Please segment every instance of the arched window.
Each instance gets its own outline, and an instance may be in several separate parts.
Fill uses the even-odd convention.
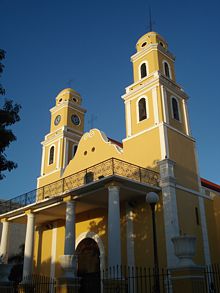
[[[145,98],[141,98],[138,103],[139,119],[139,121],[141,121],[147,118],[146,102],[146,99]]]
[[[176,98],[173,97],[172,100],[172,104],[173,118],[179,121],[180,121],[179,109],[178,102],[176,99]]]
[[[49,156],[49,165],[53,164],[54,160],[54,151],[55,149],[53,145],[50,149]]]
[[[72,152],[72,157],[74,157],[76,153],[78,146],[79,145],[73,145]]]
[[[164,62],[164,72],[166,77],[171,78],[170,70],[169,66],[167,62]]]
[[[147,70],[146,63],[143,63],[140,68],[141,78],[143,78],[147,76]]]

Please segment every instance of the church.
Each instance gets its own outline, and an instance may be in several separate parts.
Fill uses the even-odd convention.
[[[8,201],[4,212],[0,215],[3,228],[1,243],[1,254],[7,255],[9,223],[22,223],[27,225],[26,231],[23,276],[33,273],[58,278],[62,275],[64,264],[71,260],[73,267],[73,275],[81,277],[86,273],[98,273],[109,267],[124,265],[132,267],[153,267],[155,263],[155,244],[153,240],[156,232],[157,244],[157,266],[164,268],[178,267],[179,260],[175,252],[172,239],[176,237],[192,236],[196,241],[196,248],[193,262],[199,265],[207,265],[220,262],[220,186],[199,176],[196,142],[191,133],[188,110],[188,97],[185,91],[176,81],[174,55],[169,51],[167,41],[157,32],[148,32],[137,41],[135,54],[130,57],[133,67],[133,83],[126,88],[122,98],[125,108],[126,137],[120,143],[98,129],[92,129],[88,132],[84,133],[84,122],[86,110],[82,105],[83,97],[73,89],[67,88],[61,91],[55,99],[54,106],[50,111],[50,132],[46,135],[42,144],[42,153],[41,172],[37,182],[37,189],[19,199]],[[148,194],[155,194],[159,197],[155,203],[154,215],[156,230],[154,230],[151,206],[145,199]]]

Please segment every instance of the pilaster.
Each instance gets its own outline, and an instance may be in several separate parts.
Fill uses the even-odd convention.
[[[121,247],[120,226],[120,194],[119,196],[120,187],[114,184],[112,184],[108,186],[108,266],[111,267],[119,265],[121,265]]]
[[[2,258],[3,263],[5,263],[5,265],[8,261],[8,251],[9,235],[9,223],[7,219],[2,219],[1,221],[3,226],[2,229],[1,245],[0,248],[0,255]]]
[[[26,231],[25,246],[24,257],[23,274],[23,278],[26,276],[31,275],[33,271],[33,258],[34,240],[35,216],[32,212],[31,209],[30,211],[26,211],[25,213],[27,216],[27,226]]]
[[[174,174],[174,167],[175,163],[169,159],[165,159],[158,162],[160,170],[160,177],[161,175],[160,185],[162,189],[163,209],[164,220],[165,232],[166,241],[167,263],[167,267],[173,267],[177,266],[178,260],[174,252],[174,248],[171,239],[174,237],[179,235],[179,224],[177,208],[176,195],[176,189],[175,185],[176,181]]]

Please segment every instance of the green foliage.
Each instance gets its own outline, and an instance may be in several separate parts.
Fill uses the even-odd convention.
[[[6,99],[4,102],[2,107],[0,107],[0,180],[4,178],[6,176],[2,173],[5,171],[10,171],[18,166],[15,162],[8,160],[4,150],[8,147],[9,147],[10,143],[16,140],[16,137],[10,128],[9,130],[8,126],[10,126],[14,124],[20,120],[19,112],[21,108],[21,106],[15,103],[11,100]],[[4,60],[6,54],[4,50],[0,49],[0,78],[4,68],[4,63],[3,65],[2,60]],[[1,84],[0,85],[0,95],[4,96],[5,94],[5,90]]]

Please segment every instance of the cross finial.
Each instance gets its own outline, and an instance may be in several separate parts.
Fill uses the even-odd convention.
[[[152,21],[151,8],[150,4],[148,9],[149,11],[149,23],[148,27],[150,32],[153,31],[153,25],[155,25],[155,22]]]

